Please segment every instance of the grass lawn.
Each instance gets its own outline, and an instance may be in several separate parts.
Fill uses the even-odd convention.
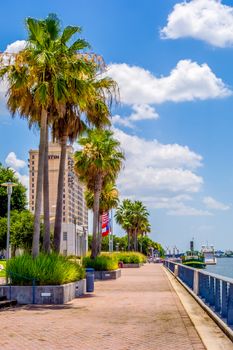
[[[2,270],[1,268],[0,273],[0,277],[5,277],[5,270]],[[5,260],[0,260],[0,265],[4,266],[5,269],[6,261]]]

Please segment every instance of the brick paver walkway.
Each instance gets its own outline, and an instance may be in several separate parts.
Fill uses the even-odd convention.
[[[68,349],[91,350],[169,350],[202,350],[204,347],[198,335],[178,297],[172,288],[161,265],[151,264],[138,269],[123,269],[121,279],[111,281],[96,282],[94,295],[78,299],[64,306],[29,306],[1,311],[0,316],[0,348],[6,350],[53,350]]]

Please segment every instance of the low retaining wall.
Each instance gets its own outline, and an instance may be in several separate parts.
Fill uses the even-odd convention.
[[[41,286],[11,286],[7,285],[3,286],[0,286],[0,295],[5,295],[9,299],[13,299],[17,300],[18,304],[64,304],[72,300],[77,296],[81,296],[85,290],[85,284],[84,280],[79,281],[61,285]]]
[[[79,297],[85,294],[86,292],[86,279],[81,279],[83,280],[78,280],[80,281],[76,282],[76,287],[75,296],[78,297]]]
[[[123,268],[138,268],[144,265],[142,264],[144,263],[134,263],[124,264],[123,262]]]
[[[121,270],[119,269],[111,271],[96,271],[94,272],[95,276],[95,280],[105,280],[116,279],[120,277],[121,277]]]

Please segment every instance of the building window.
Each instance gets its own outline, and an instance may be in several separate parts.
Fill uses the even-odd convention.
[[[63,241],[67,241],[67,232],[63,232]]]
[[[63,218],[63,222],[65,223],[65,218]]]
[[[33,182],[32,187],[34,187],[34,183]]]
[[[32,189],[32,193],[34,193],[34,189]]]
[[[34,177],[32,177],[32,182],[34,182]]]
[[[34,155],[32,155],[32,159],[34,159]]]
[[[32,211],[34,211],[34,207],[32,207]]]
[[[34,195],[32,195],[32,199],[34,199]]]
[[[32,176],[34,176],[34,172],[32,172]]]
[[[32,165],[34,165],[34,161],[32,161]]]

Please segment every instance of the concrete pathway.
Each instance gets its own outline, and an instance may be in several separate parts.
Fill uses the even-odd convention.
[[[151,264],[138,269],[122,269],[122,278],[112,281],[95,282],[95,294],[78,299],[64,306],[28,306],[11,309],[0,312],[0,321],[1,329],[0,348],[6,350],[38,350],[68,349],[91,350],[169,350],[201,350],[205,348],[198,334],[167,277],[161,265]]]

